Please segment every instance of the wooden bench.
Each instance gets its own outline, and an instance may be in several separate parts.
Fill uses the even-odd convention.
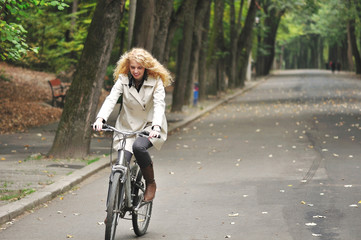
[[[67,90],[68,90],[70,84],[64,83],[62,83],[60,79],[56,78],[58,79],[49,80],[48,82],[50,86],[52,93],[52,106],[57,107],[64,107],[64,104]]]

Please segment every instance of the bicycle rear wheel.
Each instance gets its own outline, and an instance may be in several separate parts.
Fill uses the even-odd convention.
[[[105,233],[105,240],[114,240],[115,238],[116,229],[118,224],[121,203],[123,202],[124,198],[124,189],[123,185],[120,181],[120,174],[119,172],[115,172],[113,176],[113,180],[109,187],[109,196],[107,206],[107,213]]]
[[[141,236],[145,234],[148,228],[151,216],[153,202],[150,202],[146,203],[142,202],[139,207],[139,208],[132,212],[132,223],[134,232],[137,236]],[[142,174],[140,170],[137,175],[135,184],[133,190],[133,204],[134,206],[138,206],[141,201],[143,200],[143,196],[145,185],[144,180],[142,180]]]

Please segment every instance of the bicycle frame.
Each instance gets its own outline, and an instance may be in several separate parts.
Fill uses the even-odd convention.
[[[127,138],[134,136],[148,137],[148,133],[143,131],[133,132],[120,131],[113,127],[105,124],[102,129],[102,131],[111,131],[118,134],[120,138],[117,155],[117,159],[113,165],[112,154],[111,151],[110,158],[111,172],[109,178],[109,185],[106,206],[107,217],[105,221],[105,239],[108,240],[114,240],[119,218],[130,220],[132,220],[133,228],[134,232],[137,236],[141,236],[145,234],[147,230],[151,216],[153,201],[144,202],[144,198],[145,186],[140,169],[135,160],[133,165],[131,160],[128,162],[125,157],[125,147]],[[126,212],[130,212],[131,218],[125,218]],[[106,222],[107,218],[110,222]]]
[[[132,210],[136,212],[141,207],[145,204],[147,204],[140,200],[137,206],[133,206],[132,200],[131,189],[132,191],[131,185],[132,181],[131,176],[132,171],[135,171],[134,176],[138,170],[139,166],[134,161],[134,164],[131,168],[131,161],[128,163],[125,159],[125,146],[127,138],[136,135],[141,135],[142,137],[143,132],[131,132],[127,133],[125,132],[121,132],[110,126],[106,126],[111,130],[121,135],[122,137],[119,143],[119,147],[117,159],[114,165],[113,163],[111,167],[110,181],[113,182],[113,177],[116,172],[121,172],[121,178],[120,180],[123,185],[125,182],[124,192],[125,190],[125,207],[124,212],[121,211],[121,218],[124,218],[125,213],[129,210]],[[144,189],[139,189],[144,193]],[[108,196],[109,198],[109,191]]]

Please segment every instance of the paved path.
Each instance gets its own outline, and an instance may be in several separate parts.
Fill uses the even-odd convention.
[[[55,135],[57,123],[49,125],[34,128],[25,133],[20,133],[0,135],[0,190],[4,189],[13,190],[17,192],[22,191],[26,193],[34,192],[16,201],[0,201],[0,225],[7,222],[11,222],[14,218],[25,212],[45,202],[70,189],[74,186],[101,169],[109,165],[109,158],[105,156],[109,151],[109,141],[105,138],[93,137],[91,144],[91,154],[88,159],[84,160],[78,159],[45,159],[41,157],[49,151]],[[246,82],[246,87],[224,96],[221,99],[209,100],[196,107],[191,107],[185,108],[183,113],[177,114],[167,113],[169,125],[169,131],[173,131],[198,118],[223,103],[251,89],[255,86],[263,82],[263,80]],[[115,122],[117,107],[111,116],[109,122]],[[167,95],[166,100],[168,106],[171,102],[171,96]]]
[[[360,156],[361,80],[322,71],[301,71],[288,73],[273,76],[247,93],[238,96],[170,135],[161,152],[154,151],[154,161],[158,189],[149,230],[142,239],[154,239],[187,240],[194,239],[215,240],[224,238],[255,240],[303,240],[313,239],[336,240],[351,240],[360,238],[361,230],[359,226],[361,181],[360,174],[361,160]],[[109,169],[104,169],[89,177],[75,188],[38,208],[29,215],[19,218],[9,227],[0,233],[1,240],[25,239],[32,240],[64,239],[68,238],[94,240],[103,238],[106,195]],[[132,230],[130,221],[121,220],[115,239],[137,239]]]

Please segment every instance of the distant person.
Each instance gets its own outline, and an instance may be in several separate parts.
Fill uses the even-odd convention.
[[[144,202],[152,201],[155,197],[156,187],[154,176],[153,163],[150,155],[148,149],[153,146],[159,149],[167,139],[167,123],[165,113],[165,87],[172,83],[172,77],[169,71],[162,65],[148,52],[141,48],[134,48],[120,57],[114,72],[115,83],[100,110],[93,125],[94,130],[101,131],[104,122],[106,122],[120,96],[122,96],[122,107],[117,119],[115,127],[123,131],[140,131],[144,130],[149,131],[149,138],[139,137],[128,138],[125,148],[125,158],[129,163],[133,153],[140,168],[146,183],[146,189],[144,195]],[[115,134],[114,146],[115,150],[118,150],[119,137]]]
[[[335,72],[336,66],[336,65],[334,61],[330,61],[330,66],[333,74]]]
[[[325,64],[326,70],[329,70],[329,63],[327,61]]]

